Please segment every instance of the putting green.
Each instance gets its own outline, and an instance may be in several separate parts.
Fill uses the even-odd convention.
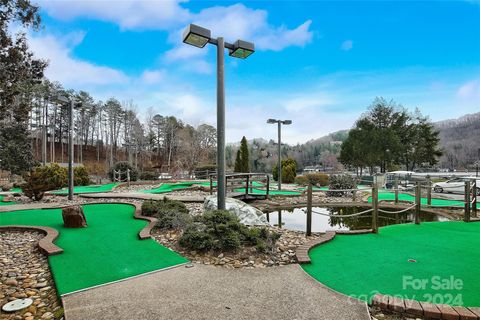
[[[154,193],[152,194],[166,193],[181,190],[187,189],[193,186],[194,185],[206,186],[210,186],[210,182],[198,181],[188,181],[188,182],[166,183],[161,184],[159,187],[152,189],[147,190],[143,190],[140,192],[147,193]]]
[[[108,184],[101,185],[79,186],[75,186],[74,189],[74,194],[93,193],[109,192],[113,190],[114,188],[115,187],[119,185],[119,183],[110,183]],[[68,195],[68,188],[64,188],[55,191],[51,191],[52,194],[59,195]]]
[[[83,206],[88,227],[78,229],[64,228],[60,209],[32,210],[5,212],[0,214],[0,225],[21,225],[46,226],[54,228],[60,232],[60,237],[54,242],[65,252],[48,258],[57,288],[60,295],[142,274],[148,272],[174,266],[188,261],[178,254],[150,239],[138,240],[138,232],[147,225],[147,221],[133,219],[135,207],[127,204],[93,204]]]
[[[464,205],[462,201],[444,199],[432,198],[431,205],[439,207],[449,207],[453,206],[458,207],[463,207]],[[395,201],[395,193],[389,192],[379,192],[379,201]],[[405,201],[415,203],[415,197],[411,195],[400,193],[399,196],[399,201]],[[427,198],[421,198],[421,205],[427,205]],[[369,197],[367,202],[371,203],[372,198]]]
[[[3,200],[5,196],[4,195],[0,195],[0,206],[12,205],[16,203],[13,201],[4,202]]]
[[[301,192],[296,191],[282,190],[270,190],[268,194],[273,196],[277,195],[290,196],[294,196],[301,195]],[[250,188],[252,189],[249,192],[249,194],[266,195],[266,190],[254,188]],[[245,192],[245,188],[240,188],[233,190],[236,192]]]
[[[393,225],[381,228],[378,234],[350,235],[337,235],[332,241],[314,248],[308,253],[313,263],[302,266],[304,270],[320,282],[337,291],[366,301],[371,299],[375,293],[400,296],[404,298],[471,307],[480,305],[480,278],[478,274],[478,265],[480,265],[480,223],[468,223],[458,221],[432,222],[419,224],[407,224]],[[412,258],[417,262],[408,262]],[[420,280],[425,283],[420,286]]]

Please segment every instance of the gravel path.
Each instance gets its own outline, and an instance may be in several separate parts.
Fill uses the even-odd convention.
[[[94,319],[98,320],[109,319],[123,320],[140,319],[147,320],[152,319],[210,319],[316,319],[320,320],[345,319],[366,320],[370,318],[365,304],[336,293],[325,287],[306,274],[299,265],[289,265],[270,269],[241,269],[235,270],[195,264],[193,268],[179,267],[139,277],[121,282],[66,296],[63,298],[67,320]]]
[[[62,312],[50,271],[47,259],[37,248],[38,240],[45,236],[37,232],[27,231],[2,231],[0,234],[0,307],[9,301],[29,297],[34,301],[32,305],[26,309],[12,313],[4,313],[0,310],[0,319],[4,320],[19,319],[31,320],[38,319],[54,319],[54,315],[61,316]]]

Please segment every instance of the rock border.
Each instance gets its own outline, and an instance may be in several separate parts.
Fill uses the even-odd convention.
[[[476,320],[480,319],[480,307],[465,307],[453,306],[442,304],[435,304],[419,301],[406,299],[380,294],[376,294],[372,299],[371,304],[385,311],[393,311],[398,313],[410,315],[416,317],[424,317],[428,319],[459,320]]]
[[[55,229],[48,227],[33,226],[13,225],[9,225],[5,226],[0,226],[0,231],[36,231],[46,235],[38,241],[38,246],[42,253],[48,256],[55,255],[63,253],[63,249],[57,246],[53,242],[59,237],[59,232]]]
[[[328,242],[334,239],[337,234],[344,235],[354,235],[371,233],[374,231],[371,229],[363,229],[359,230],[346,230],[332,231],[328,231],[322,235],[318,238],[310,241],[298,247],[296,251],[296,257],[299,264],[310,264],[311,260],[308,254],[309,251],[315,247]]]
[[[8,231],[29,230],[38,231],[46,236],[39,240],[38,245],[41,251],[48,256],[55,255],[63,253],[63,249],[54,244],[54,241],[59,237],[59,231],[53,228],[40,226],[16,225],[9,225],[5,226],[0,226],[0,231]],[[119,202],[94,202],[83,204],[80,206],[95,204],[124,204],[134,206],[135,209],[134,214],[134,219],[148,221],[147,225],[139,231],[138,236],[140,240],[148,239],[152,238],[150,232],[156,226],[157,219],[155,218],[142,215],[141,204],[137,203]],[[49,209],[60,209],[71,205],[62,205],[60,206],[44,208],[46,207],[35,208],[33,206],[27,210],[42,209],[40,210]],[[19,210],[10,210],[14,212]]]

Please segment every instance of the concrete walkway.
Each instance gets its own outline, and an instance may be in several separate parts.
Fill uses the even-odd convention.
[[[180,201],[185,202],[204,202],[205,197],[201,196],[182,196],[167,194],[153,194],[133,192],[117,192],[113,193],[112,192],[108,193],[93,193],[79,194],[80,197],[87,198],[106,198],[129,199],[154,200],[161,200],[167,197],[168,199]]]
[[[305,273],[298,264],[274,268],[260,269],[231,269],[195,264],[193,268],[179,267],[146,275],[112,284],[69,295],[63,297],[66,319],[75,320],[94,319],[98,320],[109,319],[123,320],[140,319],[145,320],[152,319],[211,319],[323,319],[327,320],[340,319],[370,320],[365,304],[334,292],[325,287]]]

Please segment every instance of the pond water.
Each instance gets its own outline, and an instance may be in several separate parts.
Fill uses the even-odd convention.
[[[333,230],[350,230],[371,229],[371,212],[354,217],[342,218],[330,217],[314,213],[319,212],[327,214],[348,215],[369,209],[364,207],[316,207],[312,209],[312,232],[323,232]],[[281,227],[291,230],[306,231],[306,208],[295,208],[293,209],[275,211],[267,213],[267,218],[272,226],[278,226],[280,216]],[[394,224],[414,222],[414,211],[410,211],[398,214],[390,213],[379,213],[379,227]],[[448,221],[447,218],[427,212],[421,212],[420,219],[422,222],[437,221]]]

